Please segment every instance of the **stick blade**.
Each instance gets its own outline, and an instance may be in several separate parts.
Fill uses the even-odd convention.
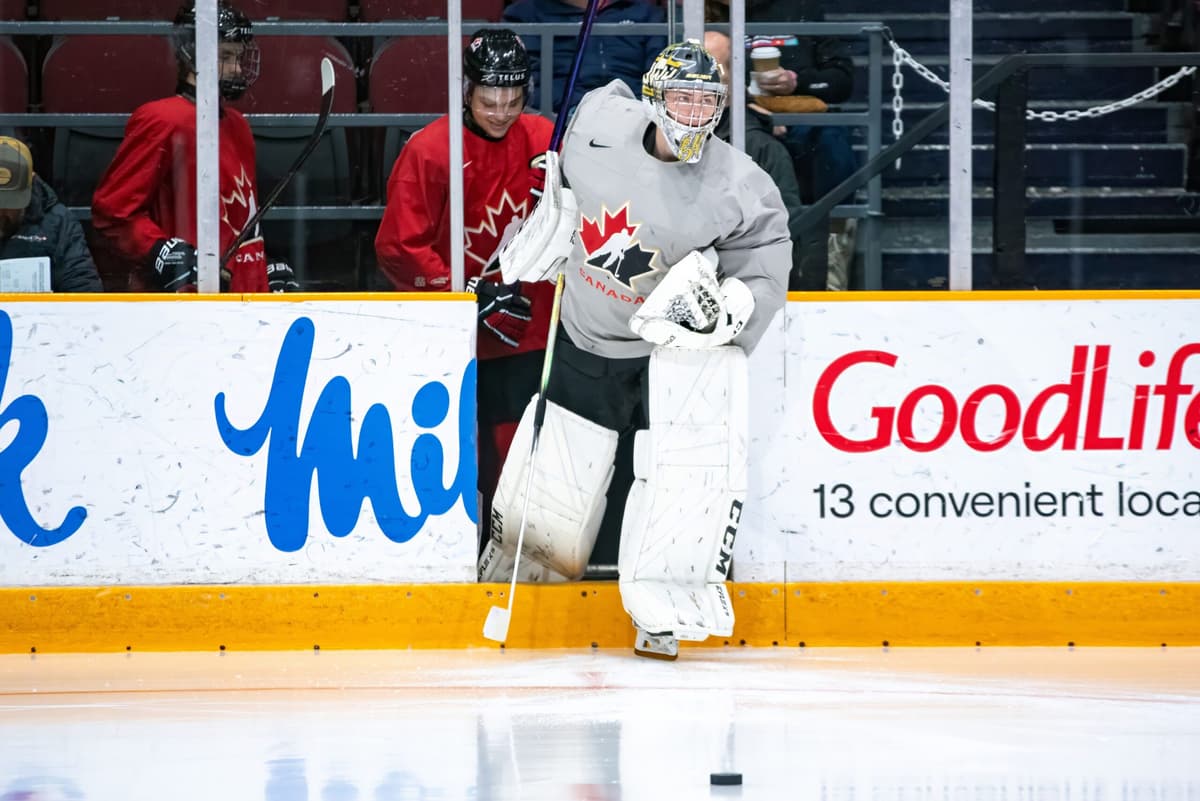
[[[507,638],[511,616],[509,608],[493,606],[489,611],[483,630],[483,634],[485,638],[493,641],[503,643]]]
[[[321,62],[321,90],[323,95],[332,91],[335,83],[335,77],[332,62],[328,57],[324,57]]]

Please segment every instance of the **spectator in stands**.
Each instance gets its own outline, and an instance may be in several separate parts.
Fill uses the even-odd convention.
[[[789,285],[798,284],[801,250],[800,246],[802,232],[797,225],[804,206],[791,157],[785,145],[774,135],[770,112],[752,102],[747,102],[745,117],[745,153],[772,178],[779,190],[788,214],[789,232],[793,241],[793,267]],[[724,82],[728,85],[730,81],[732,52],[730,38],[723,33],[707,31],[704,38],[704,46],[722,67]],[[725,141],[732,141],[732,112],[727,108],[714,134]]]
[[[528,401],[537,391],[548,329],[553,290],[549,283],[502,285],[493,260],[508,226],[516,226],[533,208],[532,192],[540,189],[545,176],[541,165],[554,127],[544,116],[522,113],[529,96],[530,71],[528,53],[512,30],[481,30],[472,35],[464,54],[463,166],[465,249],[465,273],[479,301],[478,378],[479,486],[482,498],[481,520],[488,520],[491,497],[516,426]],[[398,291],[446,291],[450,289],[449,118],[447,114],[414,134],[402,149],[388,180],[386,206],[375,242],[378,265],[390,285]]]
[[[137,291],[195,292],[197,284],[196,151],[196,107],[195,8],[189,1],[176,14],[173,40],[178,68],[177,94],[139,106],[127,122],[124,139],[94,194],[92,207],[97,256],[105,279],[122,288]],[[220,116],[219,133],[220,253],[231,247],[257,209],[255,148],[251,130],[243,115],[225,102],[238,99],[259,75],[259,54],[247,16],[223,0],[218,7]],[[293,270],[284,262],[268,262],[263,240],[256,230],[240,245],[227,264],[221,266],[221,290],[235,292],[293,291],[299,288]]]
[[[608,84],[612,79],[619,79],[626,83],[636,95],[640,92],[643,73],[666,44],[665,36],[604,36],[593,34],[589,40],[566,111],[570,113],[586,92]],[[581,23],[588,0],[517,0],[504,10],[502,20],[515,23]],[[661,23],[665,21],[664,10],[647,0],[612,0],[598,11],[595,21],[599,23]],[[553,56],[553,111],[559,113],[564,85],[568,78],[575,54],[575,37],[558,36],[554,39]],[[529,37],[531,67],[535,86],[541,77],[539,40]],[[534,90],[531,105],[540,109],[540,93]]]
[[[70,214],[51,188],[34,173],[30,152],[24,143],[14,138],[0,136],[0,271],[5,270],[5,261],[19,259],[44,259],[48,261],[49,287],[52,292],[102,292],[101,282],[85,240],[81,226]]]
[[[847,101],[853,90],[853,63],[841,41],[827,37],[809,37],[781,34],[749,37],[747,44],[749,52],[758,47],[774,46],[781,50],[780,68],[757,76],[757,84],[767,96],[812,96],[829,105]],[[804,199],[809,202],[826,194],[851,175],[859,167],[851,146],[847,127],[798,125],[787,128],[783,140],[793,158]],[[835,219],[830,222],[828,289],[841,290],[848,287],[849,269],[853,259],[856,223],[854,219]],[[818,0],[750,0],[747,12],[747,22],[821,21],[824,15]],[[706,0],[706,16],[709,22],[727,22],[729,18],[728,0]]]

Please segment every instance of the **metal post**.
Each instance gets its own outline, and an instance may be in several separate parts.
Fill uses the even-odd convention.
[[[1026,113],[1028,93],[1028,71],[1020,70],[1005,80],[999,87],[996,98],[994,147],[993,270],[993,287],[1012,289],[1025,286],[1026,229]]]
[[[704,33],[704,0],[683,0],[684,38],[702,41]]]
[[[879,220],[882,214],[882,203],[881,178],[876,174],[868,184],[868,216],[860,221],[860,231],[857,242],[865,242],[863,287],[868,290],[882,290],[881,248],[878,235],[880,227]],[[875,30],[869,34],[870,69],[868,81],[868,107],[872,118],[867,130],[868,146],[867,156],[869,161],[877,156],[882,147],[881,130],[883,80],[882,75],[883,42],[881,31]]]
[[[219,76],[217,10],[219,0],[197,0],[195,8],[196,118],[196,202],[198,291],[202,293],[219,293],[220,221]]]
[[[731,143],[738,151],[745,152],[746,102],[745,61],[746,57],[745,38],[745,0],[730,0],[730,29],[731,68],[730,84],[732,92],[729,105],[732,112],[731,125]]]
[[[449,184],[451,290],[457,292],[465,291],[464,257],[463,162],[462,44],[462,17],[461,0],[448,0],[448,60],[447,69],[448,81],[450,186]]]
[[[949,289],[954,290],[970,290],[972,286],[972,97],[972,67],[973,59],[972,0],[950,0],[950,14],[949,181]]]

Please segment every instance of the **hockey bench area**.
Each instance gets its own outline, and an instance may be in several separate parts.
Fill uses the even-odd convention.
[[[5,298],[0,313],[0,471],[0,650],[4,652],[498,647],[482,639],[483,620],[509,587],[475,583],[474,310],[469,296],[423,294],[178,300],[146,295],[103,300]],[[1200,292],[858,294],[852,298],[794,295],[751,359],[749,493],[734,552],[735,633],[707,646],[936,645],[1193,645],[1200,642],[1200,476],[1200,343],[1187,334],[1200,310]],[[634,637],[613,581],[519,588],[507,648],[627,647]]]

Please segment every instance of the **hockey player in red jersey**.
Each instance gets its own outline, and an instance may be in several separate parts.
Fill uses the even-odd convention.
[[[172,36],[178,67],[177,95],[139,106],[127,122],[124,139],[93,196],[92,222],[96,237],[96,259],[111,290],[193,292],[197,286],[196,139],[195,9],[190,1],[178,11]],[[219,125],[220,252],[234,241],[257,208],[255,149],[251,130],[243,115],[226,104],[241,97],[259,75],[259,53],[248,17],[222,0],[218,9],[221,114]],[[222,268],[221,290],[236,293],[298,290],[291,267],[281,262],[272,264],[270,276],[263,240],[255,231]]]
[[[488,270],[507,227],[523,219],[533,207],[531,192],[540,188],[544,171],[538,168],[548,146],[553,126],[545,117],[523,113],[529,96],[529,58],[522,42],[510,29],[479,30],[469,38],[463,61],[463,159],[465,274],[479,301],[478,370],[479,483],[485,521],[494,485],[522,410],[537,388],[554,290],[547,283],[502,285],[498,269]],[[375,243],[380,271],[394,289],[404,291],[450,291],[449,117],[443,116],[410,137],[392,169],[387,188],[387,203]]]

